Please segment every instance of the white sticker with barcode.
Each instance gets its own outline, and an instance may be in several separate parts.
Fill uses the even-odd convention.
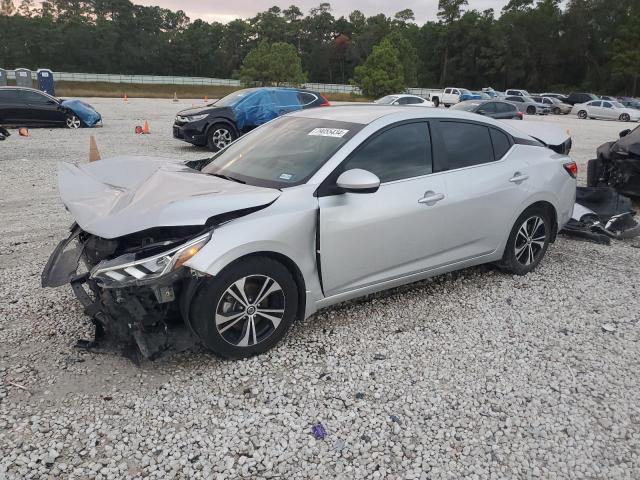
[[[331,128],[319,127],[321,128],[316,128],[310,131],[308,135],[329,137],[342,138],[350,130],[342,129]]]

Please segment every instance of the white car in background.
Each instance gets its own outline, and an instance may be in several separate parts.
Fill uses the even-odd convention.
[[[581,119],[585,119],[589,118],[594,119],[612,119],[626,122],[633,121],[640,121],[640,110],[628,108],[616,101],[595,100],[580,104],[575,104],[572,109],[571,113],[576,114]]]
[[[435,107],[434,103],[419,96],[407,94],[398,94],[394,95],[390,95],[386,96],[374,101],[375,104],[386,105],[408,105],[412,106]]]

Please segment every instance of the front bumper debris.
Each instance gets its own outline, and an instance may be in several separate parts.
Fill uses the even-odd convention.
[[[186,350],[196,344],[198,339],[182,318],[189,313],[180,309],[180,301],[184,295],[195,290],[187,286],[199,280],[191,276],[189,269],[181,268],[141,287],[137,285],[120,288],[104,288],[91,278],[87,265],[86,243],[81,240],[81,228],[74,226],[69,237],[59,243],[49,259],[41,275],[42,287],[57,287],[68,283],[96,329],[95,341],[79,342],[79,346],[87,348],[112,344],[122,348],[122,352],[137,363],[140,353],[145,359],[154,360],[173,352]]]

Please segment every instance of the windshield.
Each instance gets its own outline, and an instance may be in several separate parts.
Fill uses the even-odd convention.
[[[468,101],[466,102],[461,102],[450,107],[453,111],[454,110],[473,111],[474,109],[480,105],[481,105],[481,102],[478,102]]]
[[[354,135],[365,126],[361,124],[321,119],[297,117],[280,117],[245,135],[214,156],[209,164],[202,169],[203,173],[221,176],[225,178],[247,184],[272,188],[283,188],[303,184]]]
[[[235,105],[255,91],[255,89],[243,89],[231,93],[211,104],[209,106],[215,105],[217,107],[231,107]]]
[[[391,104],[398,98],[397,96],[389,95],[375,101],[374,103],[378,104],[382,104],[386,105]]]
[[[624,105],[619,102],[615,101],[610,101],[611,104],[616,108],[627,108]]]

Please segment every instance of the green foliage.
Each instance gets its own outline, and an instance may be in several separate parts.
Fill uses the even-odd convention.
[[[403,66],[399,59],[400,53],[390,39],[385,39],[378,45],[374,47],[372,52],[367,58],[363,65],[356,67],[355,71],[354,84],[360,88],[365,96],[373,98],[381,97],[389,94],[401,92],[406,88],[403,72]]]
[[[155,6],[136,5],[129,0],[0,0],[0,68],[47,67],[57,71],[198,76],[227,78],[239,76],[246,56],[265,42],[269,45],[285,43],[293,47],[301,60],[294,60],[290,47],[274,56],[295,63],[291,73],[287,64],[256,68],[263,62],[253,55],[243,70],[259,82],[276,83],[281,78],[299,78],[297,64],[312,82],[346,83],[355,78],[356,68],[364,65],[375,47],[387,39],[398,53],[394,58],[400,63],[404,85],[430,87],[457,85],[475,89],[488,86],[498,89],[519,88],[546,90],[551,85],[610,94],[629,93],[637,89],[640,8],[637,0],[510,0],[497,18],[493,10],[479,11],[472,8],[479,3],[466,0],[438,0],[438,20],[416,25],[412,10],[400,8],[392,18],[382,14],[368,16],[356,9],[346,16],[336,16],[328,3],[321,3],[306,14],[294,4],[287,8],[272,7],[249,18],[222,23],[191,20],[181,11],[173,11]]]
[[[293,84],[300,84],[305,82],[305,76],[302,70],[302,66],[300,56],[293,45],[282,42],[278,42],[271,44],[263,41],[259,46],[249,52],[245,58],[240,71],[240,78],[243,83],[248,84],[258,84],[262,86],[269,85],[278,85],[282,83]]]

